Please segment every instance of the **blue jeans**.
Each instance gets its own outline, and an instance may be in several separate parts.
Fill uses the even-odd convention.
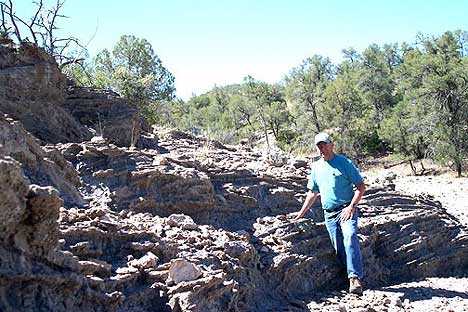
[[[347,269],[348,278],[355,277],[362,279],[363,275],[362,260],[359,241],[357,236],[358,228],[358,209],[356,208],[354,212],[353,217],[345,222],[341,222],[342,210],[331,212],[324,211],[326,226],[331,240],[339,260]]]

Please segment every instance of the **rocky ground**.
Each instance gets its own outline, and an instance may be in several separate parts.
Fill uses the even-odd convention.
[[[362,297],[347,294],[346,291],[326,293],[318,295],[319,299],[307,303],[307,307],[312,311],[353,311],[357,312],[372,311],[400,311],[433,312],[445,311],[450,312],[459,312],[468,311],[468,277],[458,277],[440,278],[434,277],[412,282],[392,285],[387,287],[366,289]],[[399,176],[395,182],[396,188],[409,194],[419,194],[423,193],[433,195],[436,200],[440,200],[450,213],[459,218],[467,226],[468,199],[460,201],[460,197],[467,195],[467,191],[460,193],[461,187],[467,189],[468,182],[466,178],[458,179],[451,177],[415,177]],[[434,180],[440,182],[444,187],[432,185]]]
[[[399,175],[395,180],[396,190],[406,194],[413,195],[427,194],[433,196],[434,200],[439,201],[442,205],[449,213],[458,218],[460,222],[466,226],[468,226],[468,177],[455,178],[453,173],[444,173],[444,174],[433,176],[415,176]]]
[[[466,173],[461,177],[456,177],[455,173],[447,168],[442,168],[436,164],[428,160],[422,161],[425,169],[424,172],[420,169],[418,176],[413,174],[408,163],[392,161],[390,157],[386,157],[372,162],[372,167],[365,170],[365,174],[372,180],[379,179],[384,179],[390,177],[395,185],[395,190],[408,195],[428,195],[434,198],[434,200],[439,201],[442,205],[449,213],[458,218],[461,223],[468,227],[468,174]],[[420,162],[419,161],[416,168],[421,168]]]
[[[365,290],[362,297],[348,294],[344,291],[339,292],[337,291],[318,295],[319,298],[306,304],[310,311],[338,311],[342,312],[347,311],[361,312],[368,311],[404,311],[427,312],[449,311],[456,312],[468,311],[468,278],[427,278],[423,280],[406,283],[402,283],[381,288],[369,289]]]
[[[386,287],[366,289],[362,297],[347,294],[346,291],[319,294],[317,299],[306,304],[311,311],[407,311],[434,312],[438,311],[455,312],[468,311],[468,272],[466,277],[456,277],[442,278],[434,277],[406,283],[400,283]],[[416,176],[412,174],[408,164],[401,164],[387,169],[381,164],[375,165],[364,172],[364,175],[371,181],[387,179],[388,183],[393,183],[397,191],[410,195],[420,195],[427,196],[441,203],[442,207],[450,214],[457,218],[464,226],[468,226],[468,177],[456,178],[453,173],[446,170],[428,175]],[[435,165],[430,163],[425,166],[434,173]]]

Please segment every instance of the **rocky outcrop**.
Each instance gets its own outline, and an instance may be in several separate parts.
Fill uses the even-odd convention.
[[[154,151],[130,150],[94,143],[60,145],[59,150],[78,168],[86,186],[82,190],[90,200],[91,210],[75,211],[75,215],[88,215],[94,210],[95,217],[80,217],[90,223],[75,232],[72,217],[65,233],[66,247],[84,261],[104,261],[113,267],[127,266],[131,269],[117,269],[126,274],[139,274],[132,264],[156,261],[165,279],[159,281],[164,296],[175,311],[216,311],[239,305],[239,310],[264,311],[268,306],[258,306],[254,298],[264,298],[272,310],[296,304],[298,311],[306,308],[299,303],[312,294],[346,287],[347,282],[331,247],[320,209],[311,210],[309,220],[292,221],[287,213],[297,211],[304,195],[306,169],[298,160],[277,168],[257,153],[232,147],[208,148],[205,139],[171,133],[159,133],[159,144],[164,153]],[[430,276],[450,276],[462,274],[467,270],[467,231],[437,203],[425,198],[404,196],[394,191],[390,180],[382,186],[375,185],[370,189],[360,205],[361,221],[361,238],[367,276],[365,282],[368,287],[377,287]],[[121,229],[122,224],[135,224],[147,234],[128,242],[129,236],[115,233],[94,237],[90,224],[102,225],[107,231]],[[169,286],[175,274],[169,272],[177,267],[174,263],[182,263],[182,276],[201,281],[188,283],[181,293],[171,291]],[[210,270],[203,271],[207,261],[214,272],[223,272],[222,277],[203,279],[210,275]],[[207,293],[194,291],[194,289],[212,289]],[[234,240],[220,238],[218,232]],[[232,269],[235,260],[239,270]],[[96,271],[103,273],[96,264]],[[221,297],[209,297],[221,293]],[[226,284],[235,286],[221,288]],[[239,290],[237,284],[245,286]]]
[[[312,210],[312,219],[293,221],[284,212],[297,210],[301,201],[295,195],[304,196],[304,178],[295,176],[298,172],[307,170],[295,162],[281,167],[272,166],[256,153],[232,147],[202,150],[207,143],[204,139],[188,137],[175,139],[170,133],[159,137],[162,154],[157,151],[131,150],[101,143],[72,143],[56,145],[64,157],[74,164],[82,178],[81,192],[87,203],[81,208],[60,208],[60,235],[49,222],[56,217],[60,204],[52,200],[55,213],[44,219],[46,226],[34,228],[44,237],[51,237],[48,243],[32,248],[36,243],[26,240],[31,234],[18,235],[17,244],[12,247],[18,255],[30,250],[51,263],[47,255],[60,254],[62,263],[46,266],[41,270],[68,269],[67,276],[74,276],[73,300],[67,299],[64,292],[56,292],[54,301],[47,301],[49,291],[36,289],[34,303],[42,308],[64,311],[63,305],[69,310],[102,311],[129,311],[136,307],[142,311],[158,310],[163,311],[262,311],[284,309],[307,312],[306,300],[313,294],[345,287],[346,281],[334,255],[319,209]],[[374,186],[361,203],[361,238],[367,274],[366,283],[369,288],[425,277],[462,274],[467,268],[467,232],[437,204],[427,199],[404,196],[386,188]],[[12,219],[22,220],[22,210],[13,209],[14,217],[6,217],[5,225],[9,230],[20,227],[12,225]],[[23,194],[29,187],[23,182],[23,190],[3,190],[7,194]],[[8,207],[25,206],[19,200],[6,203]],[[23,278],[27,284],[35,274],[25,273]],[[31,156],[18,159],[27,163]],[[14,149],[3,149],[14,156]]]
[[[72,164],[65,160],[61,153],[52,146],[41,147],[37,139],[30,134],[22,127],[21,123],[6,116],[0,115],[0,149],[4,155],[9,155],[20,163],[24,173],[32,183],[43,186],[54,186],[59,192],[61,197],[65,202],[66,206],[81,206],[86,203],[78,190],[80,183],[78,174]]]
[[[144,122],[138,109],[112,91],[100,90],[78,87],[68,83],[66,78],[60,71],[54,59],[41,49],[32,44],[26,43],[20,45],[10,44],[0,44],[0,101],[0,112],[9,116],[21,122],[24,128],[44,143],[53,143],[81,142],[89,140],[94,136],[102,137],[111,143],[121,146],[145,146],[151,143],[151,139],[141,138],[141,128]]]
[[[203,150],[206,143],[203,139],[162,136],[158,138],[162,153],[156,150],[130,150],[111,146],[103,143],[67,144],[57,146],[68,160],[77,168],[84,183],[82,191],[85,197],[90,198],[92,205],[100,205],[116,211],[127,210],[135,212],[147,212],[161,216],[167,216],[174,213],[183,213],[189,215],[199,224],[207,224],[231,230],[251,229],[257,217],[282,214],[295,211],[300,204],[300,198],[304,195],[305,167],[296,168],[292,165],[281,167],[272,166],[257,153],[250,153],[221,146],[217,149]],[[319,217],[318,211],[314,211],[315,216]]]
[[[60,217],[63,236],[70,251],[79,257],[83,272],[87,273],[95,288],[105,292],[118,294],[121,301],[118,305],[119,309],[127,311],[133,306],[137,306],[144,311],[155,309],[166,309],[176,311],[216,311],[229,310],[230,305],[240,305],[238,297],[250,296],[255,290],[254,285],[244,284],[241,289],[241,282],[254,282],[248,275],[255,265],[256,256],[255,249],[245,236],[194,223],[190,217],[183,215],[172,215],[166,218],[140,213],[118,214],[109,210],[94,209],[82,210],[63,210]],[[159,306],[154,302],[160,302]]]
[[[67,89],[66,98],[63,107],[75,118],[82,124],[90,128],[94,129],[94,135],[106,138],[108,142],[120,146],[136,146],[140,138],[141,130],[141,116],[139,110],[134,106],[114,92],[89,88],[71,86]]]
[[[8,115],[21,122],[25,129],[32,133],[35,137],[47,143],[70,142],[80,142],[91,138],[91,134],[86,127],[78,122],[62,107],[65,97],[65,77],[60,71],[54,59],[47,55],[44,51],[29,43],[24,43],[17,46],[12,44],[6,45],[0,45],[0,112]]]
[[[73,268],[78,266],[77,261],[68,253],[57,249],[59,238],[59,228],[57,220],[62,200],[58,197],[58,193],[51,187],[40,187],[36,185],[30,185],[24,176],[17,162],[10,158],[1,157],[0,162],[0,187],[2,194],[2,199],[0,203],[0,293],[0,310],[5,311],[11,311],[24,310],[33,311],[49,307],[53,308],[56,304],[67,306],[75,300],[64,300],[78,291],[83,284],[84,278],[74,272]]]
[[[404,281],[415,280],[430,276],[450,276],[463,275],[468,268],[467,257],[468,232],[438,204],[423,198],[414,198],[381,188],[373,188],[363,199],[359,207],[360,219],[360,238],[366,276],[365,281],[367,287],[375,287],[394,284]],[[328,236],[324,222],[315,222],[311,220],[292,221],[284,217],[266,217],[261,219],[254,226],[256,230],[253,236],[259,238],[262,244],[260,262],[266,267],[272,268],[264,273],[271,276],[266,279],[277,289],[281,289],[281,293],[288,297],[297,298],[311,293],[343,287],[347,282],[343,280],[344,272],[340,271],[333,250],[328,241]]]

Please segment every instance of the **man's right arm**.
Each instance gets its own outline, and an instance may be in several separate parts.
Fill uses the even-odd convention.
[[[309,190],[306,197],[302,207],[295,218],[295,220],[302,218],[312,205],[315,201],[316,199],[319,195],[319,193]]]

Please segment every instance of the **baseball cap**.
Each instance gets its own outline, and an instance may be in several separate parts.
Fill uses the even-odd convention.
[[[323,132],[321,133],[320,133],[315,136],[315,141],[314,139],[315,145],[316,145],[321,142],[329,143],[333,142],[331,137],[327,133]]]

